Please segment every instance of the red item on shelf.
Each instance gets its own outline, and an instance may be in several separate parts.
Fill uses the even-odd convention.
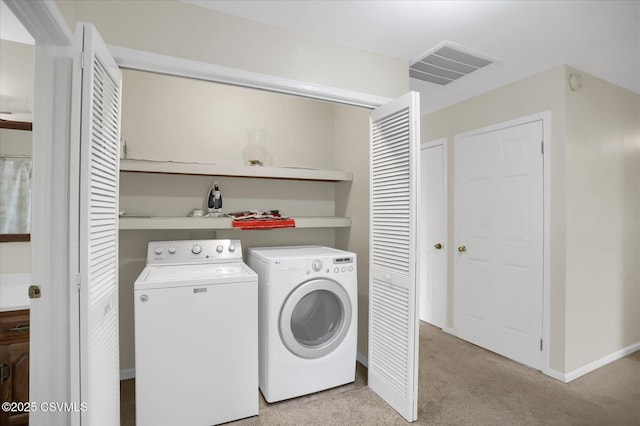
[[[288,228],[295,227],[295,220],[292,218],[278,218],[274,219],[260,219],[238,220],[234,220],[232,223],[233,228],[237,228],[245,230],[265,230],[277,228]]]

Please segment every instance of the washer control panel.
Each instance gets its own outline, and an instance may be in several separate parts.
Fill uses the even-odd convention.
[[[242,261],[242,250],[240,240],[219,239],[215,240],[193,240],[171,241],[152,241],[148,243],[147,258],[146,265],[171,265],[195,263],[225,263],[238,261]]]

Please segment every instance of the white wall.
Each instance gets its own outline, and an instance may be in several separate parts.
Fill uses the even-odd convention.
[[[569,67],[566,74],[577,73],[582,74],[583,86],[578,92],[567,89],[567,135],[566,200],[567,206],[566,289],[566,371],[570,372],[615,352],[636,344],[640,346],[640,109],[640,95],[634,93]]]
[[[34,62],[34,46],[4,40],[0,40],[0,110],[16,112],[32,111],[33,106]],[[0,274],[11,273],[30,273],[31,267],[30,242],[20,242],[18,243],[0,243]],[[32,131],[0,129],[0,155],[32,155]]]
[[[123,70],[123,119],[121,136],[127,138],[127,157],[167,161],[195,161],[228,164],[245,164],[243,154],[250,140],[247,133],[255,129],[266,131],[266,147],[272,158],[272,165],[283,167],[331,168],[333,164],[333,145],[327,141],[333,141],[333,128],[326,125],[333,121],[333,107],[331,103],[222,84],[137,71]]]
[[[34,46],[6,40],[0,40],[0,76],[0,111],[21,112],[33,112],[33,97],[34,75],[33,69],[34,57]]]
[[[77,20],[93,22],[108,44],[224,66],[306,82],[385,97],[394,98],[408,92],[409,84],[407,61],[282,29],[172,0],[90,1],[55,0],[72,29]],[[367,175],[355,178],[350,190],[338,189],[340,201],[332,205],[333,209],[344,210],[351,200],[368,200],[368,160],[369,143],[344,137],[339,148],[350,152],[351,158],[341,157],[331,144],[319,150],[317,145],[305,144],[316,136],[308,133],[293,150],[274,153],[274,164],[332,168],[321,164],[347,164],[346,169],[352,170],[351,160],[356,159],[352,165],[359,170],[366,165]],[[276,232],[283,243],[292,241],[334,244],[338,238],[343,247],[353,249],[359,253],[360,297],[364,307],[368,304],[365,290],[368,280],[368,223],[360,222],[364,217],[355,218],[351,233],[346,236],[323,230],[296,230],[294,238],[289,230],[271,231],[267,234],[253,234],[250,241],[242,234],[244,244],[265,245],[266,236]],[[121,310],[131,301],[122,280],[131,286],[144,261],[139,256],[145,239],[158,239],[163,235],[124,230],[121,234],[121,256],[128,256],[129,247],[138,247],[121,266]],[[245,124],[229,132],[223,142],[225,147],[221,152],[217,148],[206,155],[222,155],[226,161],[238,161],[238,147],[230,143],[244,144]],[[132,157],[142,155],[140,140],[134,129],[123,119],[123,136],[127,137]],[[361,323],[367,312],[361,308],[359,352],[366,354],[366,323]],[[225,209],[233,200],[233,188],[224,183]],[[133,337],[126,337],[132,323],[129,317],[126,331],[121,324],[121,335],[130,341],[120,346],[132,345]],[[280,130],[272,130],[269,135],[270,145],[282,140]],[[210,182],[193,179],[195,192],[200,193]],[[134,358],[122,355],[122,369],[132,368]],[[126,188],[134,183],[124,176],[123,197],[135,197],[135,193],[126,194]],[[175,140],[164,146],[174,155],[183,155],[175,146]],[[172,207],[182,212],[193,204],[192,200]],[[175,238],[193,238],[197,234],[184,232],[175,234]],[[144,155],[158,155],[155,147],[147,150]],[[135,209],[123,198],[124,209]],[[154,131],[153,126],[144,128],[143,133]],[[129,92],[125,80],[124,97]],[[145,108],[153,104],[148,102],[140,104]],[[334,129],[333,123],[322,131]],[[368,141],[368,118],[365,137]],[[219,237],[228,235],[219,231]],[[292,129],[281,128],[284,133]],[[144,178],[132,178],[139,182]],[[209,233],[206,238],[215,237]]]
[[[101,1],[79,0],[55,0],[72,28],[75,28],[75,20],[93,22],[108,44],[136,49],[261,73],[286,78],[394,98],[406,92],[410,86],[406,61],[365,50],[302,34],[173,0],[119,0]]]
[[[640,210],[640,96],[582,73],[585,85],[579,92],[572,92],[567,83],[571,68],[560,66],[422,117],[422,142],[448,136],[451,142],[456,134],[540,112],[551,111],[551,141],[544,149],[551,149],[550,164],[544,164],[551,170],[550,313],[550,366],[553,370],[565,374],[640,342],[640,311],[637,304],[640,299]],[[453,235],[454,149],[449,149],[449,243]],[[450,252],[448,294],[450,303],[447,325],[452,327],[453,254]]]
[[[334,123],[334,146],[335,168],[342,170],[350,170],[353,174],[353,181],[338,183],[336,187],[336,216],[352,217],[352,226],[347,229],[341,229],[336,232],[336,247],[357,253],[358,281],[358,352],[367,358],[368,352],[369,262],[369,189],[370,185],[369,144],[369,124],[370,110],[340,105],[336,105]]]
[[[423,143],[446,136],[452,144],[455,135],[461,133],[544,111],[551,111],[551,143],[546,147],[551,150],[552,164],[544,167],[551,167],[551,263],[550,267],[551,281],[551,296],[550,317],[551,329],[550,344],[551,368],[564,372],[565,278],[565,207],[564,194],[566,120],[565,115],[565,69],[561,66],[511,84],[436,112],[423,116],[421,122],[421,137]],[[449,188],[449,214],[448,245],[453,241],[454,181],[454,150],[452,146],[449,150],[448,176]],[[450,249],[448,263],[448,308],[447,327],[453,327],[453,261],[454,251]]]
[[[122,134],[126,138],[130,156],[140,159],[244,164],[243,151],[248,142],[247,129],[259,128],[268,132],[267,148],[275,165],[348,170],[353,166],[363,168],[362,164],[349,162],[344,155],[362,149],[368,153],[368,110],[298,97],[213,83],[125,70],[123,76]],[[217,180],[223,195],[223,208],[225,212],[244,210],[277,209],[286,216],[333,216],[339,211],[348,216],[351,191],[335,195],[339,184],[328,182],[133,173],[121,173],[120,188],[120,208],[129,215],[186,216],[193,208],[205,208],[205,198],[212,183]],[[133,283],[144,267],[148,241],[177,239],[240,238],[244,247],[318,244],[336,247],[336,232],[332,229],[283,229],[267,231],[187,231],[167,230],[145,231],[120,231],[120,302],[121,370],[134,368],[133,297]],[[354,217],[354,242],[345,248],[360,250],[359,256],[366,256],[367,244],[366,220]],[[355,173],[354,184],[358,189],[365,180],[368,188],[368,161],[364,159],[365,174]],[[361,287],[366,288],[366,264],[361,261]]]

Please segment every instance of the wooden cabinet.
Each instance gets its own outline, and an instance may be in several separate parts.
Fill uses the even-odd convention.
[[[27,403],[29,399],[29,310],[0,312],[0,401],[12,403],[17,402]],[[28,425],[28,412],[21,412],[0,410],[0,426]]]

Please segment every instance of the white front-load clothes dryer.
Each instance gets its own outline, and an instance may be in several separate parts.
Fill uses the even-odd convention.
[[[266,401],[275,402],[315,392],[353,382],[355,378],[357,335],[357,277],[356,254],[322,246],[294,246],[284,247],[252,248],[248,250],[247,263],[258,275],[259,305],[259,386]]]

